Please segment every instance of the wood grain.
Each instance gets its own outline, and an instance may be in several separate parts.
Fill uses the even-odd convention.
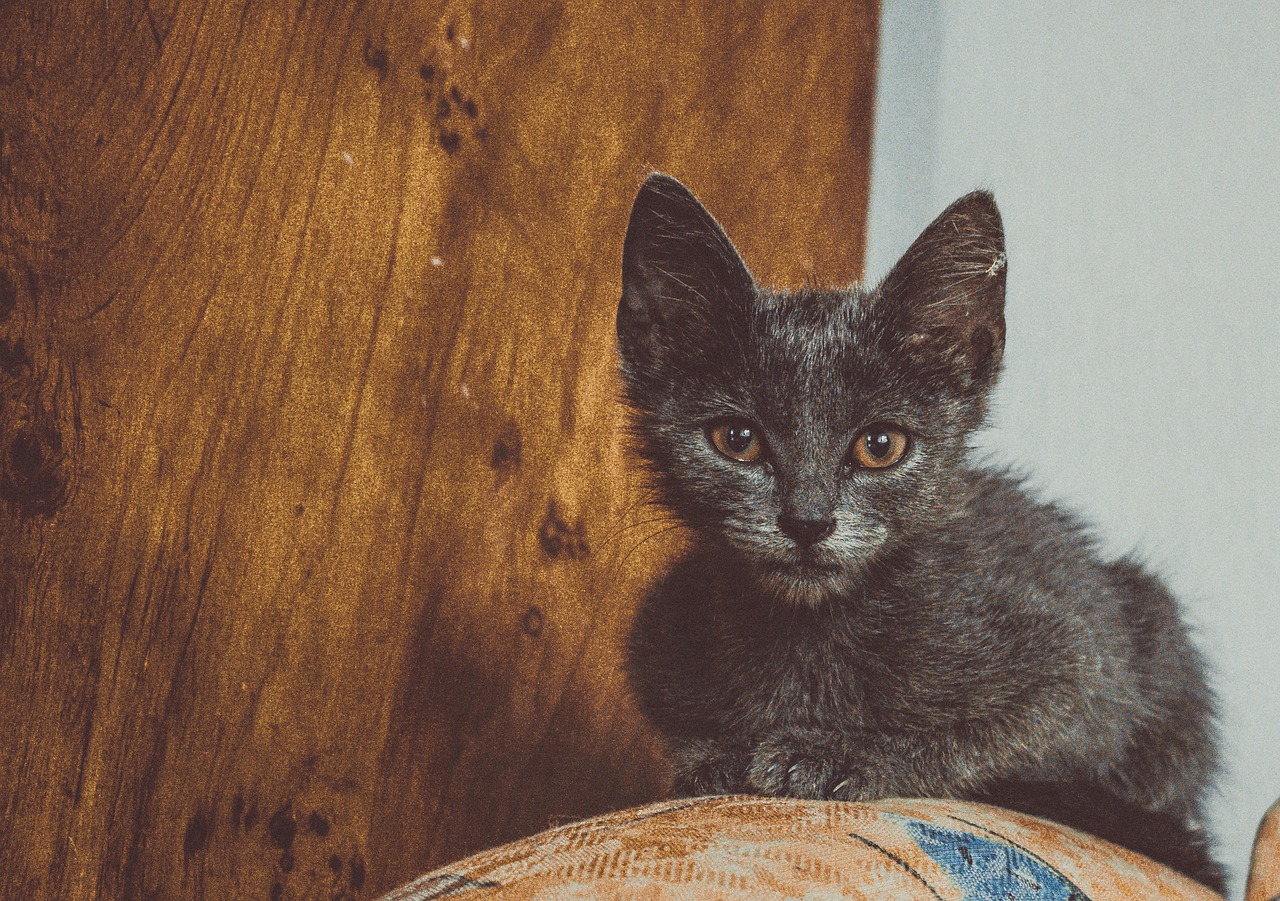
[[[619,643],[637,596],[679,540],[645,503],[621,434],[612,334],[621,241],[632,194],[652,167],[684,178],[724,222],[758,275],[784,283],[858,278],[863,256],[876,4],[558,3],[388,3],[15,0],[0,7],[0,897],[9,898],[364,898],[455,857],[573,818],[651,799],[663,792],[662,750],[637,716],[619,674]]]

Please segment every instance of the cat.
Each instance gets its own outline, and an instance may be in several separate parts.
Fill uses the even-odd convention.
[[[1205,669],[1166,587],[1129,558],[1103,562],[1082,524],[1063,510],[1030,497],[1016,478],[968,462],[968,439],[984,422],[1003,354],[1007,263],[1001,218],[991,193],[978,191],[957,200],[929,225],[877,287],[783,290],[758,285],[720,225],[681,182],[656,172],[635,198],[623,247],[623,289],[616,319],[622,378],[636,443],[662,505],[690,528],[692,544],[642,599],[628,640],[627,675],[642,710],[670,743],[679,795],[737,793],[849,800],[918,796],[988,801],[1078,826],[1164,862],[1220,891],[1225,880],[1200,823],[1217,763],[1214,704]]]

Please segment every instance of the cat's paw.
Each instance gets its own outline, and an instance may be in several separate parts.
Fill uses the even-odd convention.
[[[676,750],[674,757],[675,775],[673,789],[676,796],[693,797],[707,795],[741,793],[748,789],[746,771],[749,759],[745,752],[711,741],[693,741]]]
[[[900,775],[889,761],[873,753],[851,736],[813,730],[788,730],[775,733],[755,747],[747,774],[750,789],[762,794],[812,799],[852,801],[871,801],[899,793]]]
[[[755,747],[747,775],[751,788],[764,795],[817,799],[861,800],[871,795],[867,781],[850,759],[849,750],[843,741],[834,737],[817,737],[794,733],[783,733],[765,740]]]
[[[759,748],[753,756],[748,778],[753,789],[763,795],[818,799],[826,797],[835,770],[832,762],[821,757],[794,753],[791,749],[783,747]]]

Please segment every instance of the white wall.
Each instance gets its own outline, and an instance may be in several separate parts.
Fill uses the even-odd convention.
[[[924,225],[952,199],[978,186],[993,188],[1004,216],[1009,252],[1007,366],[984,450],[1032,472],[1040,489],[1085,514],[1114,554],[1137,548],[1178,592],[1213,668],[1222,703],[1227,771],[1214,807],[1217,834],[1240,895],[1256,823],[1280,789],[1280,359],[1280,1],[1031,4],[1015,0],[884,0],[867,278],[878,279]]]

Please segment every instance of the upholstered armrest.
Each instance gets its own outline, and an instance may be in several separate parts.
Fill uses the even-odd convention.
[[[464,860],[420,878],[385,897],[384,901],[559,898],[590,899],[797,899],[837,897],[879,901],[982,901],[1012,897],[1079,901],[1113,899],[1157,901],[1221,901],[1214,892],[1147,859],[1096,838],[1037,819],[990,806],[955,801],[897,800],[866,804],[743,797],[716,797],[666,802],[612,814],[545,832]]]
[[[1273,901],[1280,896],[1280,799],[1266,813],[1259,828],[1255,842],[1246,893],[1246,901]]]

